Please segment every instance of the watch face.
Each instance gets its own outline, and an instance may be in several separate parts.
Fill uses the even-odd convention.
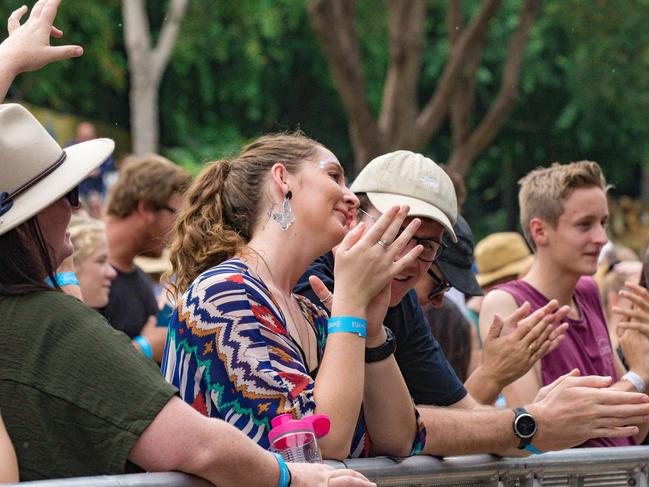
[[[515,426],[516,431],[519,437],[524,438],[528,438],[534,435],[536,431],[536,421],[531,415],[527,414],[522,414],[516,419]]]

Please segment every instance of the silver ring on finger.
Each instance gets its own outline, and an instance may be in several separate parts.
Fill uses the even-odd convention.
[[[329,292],[329,295],[320,301],[324,304],[326,304],[333,299],[333,293],[331,292]]]
[[[390,244],[386,241],[383,239],[381,239],[376,242],[376,243],[382,247],[387,250]]]

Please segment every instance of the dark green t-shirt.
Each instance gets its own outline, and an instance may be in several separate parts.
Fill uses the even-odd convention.
[[[126,335],[113,329],[98,313],[71,297],[59,292],[51,291],[16,297],[0,297],[0,409],[18,457],[21,480],[124,473],[128,455],[137,439],[177,390],[163,379],[157,366],[134,348]]]

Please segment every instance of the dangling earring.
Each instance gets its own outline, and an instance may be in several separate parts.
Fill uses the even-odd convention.
[[[289,190],[286,194],[281,206],[281,211],[277,212],[272,211],[272,208],[270,214],[273,220],[277,222],[283,231],[286,231],[291,225],[295,221],[295,217],[292,208],[290,204],[290,200],[292,197],[292,192]]]

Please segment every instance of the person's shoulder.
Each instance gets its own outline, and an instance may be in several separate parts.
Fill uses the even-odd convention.
[[[221,295],[227,293],[234,295],[238,294],[242,295],[250,291],[260,292],[264,295],[261,282],[252,276],[249,271],[247,265],[238,259],[229,259],[202,272],[192,283],[182,298],[186,300],[200,299],[202,301],[207,301],[217,295]]]
[[[592,295],[597,294],[599,297],[599,289],[595,280],[592,276],[582,276],[578,281],[574,291]]]
[[[485,310],[485,307],[494,307],[498,308],[507,307],[513,309],[517,307],[515,297],[505,288],[496,288],[489,291],[485,296],[482,305],[481,312]]]

